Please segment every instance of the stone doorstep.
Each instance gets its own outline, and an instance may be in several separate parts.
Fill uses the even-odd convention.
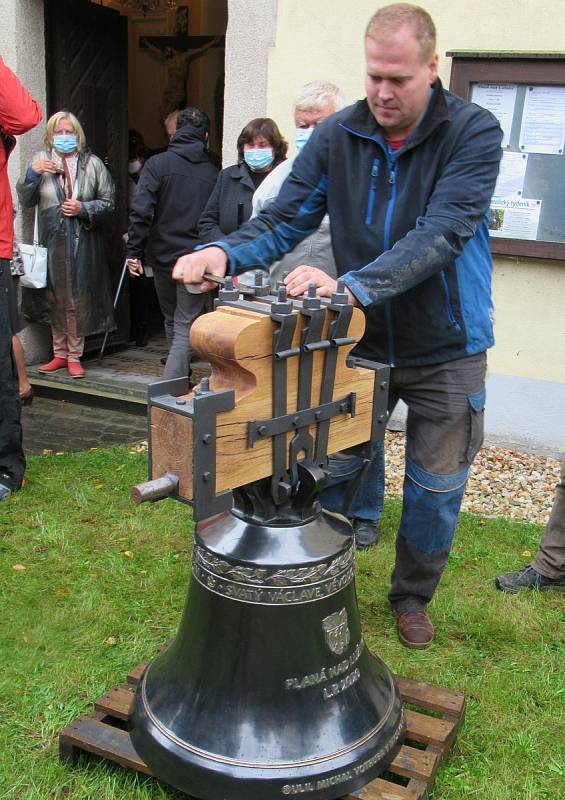
[[[86,373],[84,379],[72,379],[64,369],[51,374],[42,374],[36,366],[27,367],[29,381],[36,387],[43,387],[67,393],[75,393],[145,404],[147,400],[147,388],[149,384],[161,380],[162,366],[157,355],[157,365],[151,359],[131,359],[127,353],[122,357],[114,355],[100,364],[95,360],[84,359],[83,363]],[[194,361],[192,365],[192,384],[198,383],[203,377],[210,375],[210,365],[204,361]],[[151,362],[143,364],[143,360]]]

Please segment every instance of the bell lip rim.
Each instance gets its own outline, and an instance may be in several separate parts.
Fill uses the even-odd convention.
[[[399,739],[405,727],[405,716],[404,709],[397,695],[397,688],[392,674],[387,667],[389,686],[391,690],[389,706],[379,723],[366,734],[344,748],[322,756],[299,761],[270,763],[242,761],[210,752],[184,742],[158,720],[150,709],[146,693],[146,680],[152,665],[152,662],[147,668],[142,678],[138,698],[147,717],[160,734],[182,750],[189,752],[205,760],[212,761],[217,764],[255,770],[261,769],[270,770],[298,769],[324,763],[344,756],[365,744],[379,733],[389,720],[397,701],[400,703],[400,713],[398,722],[395,728],[390,746],[382,756],[383,760],[389,751]]]

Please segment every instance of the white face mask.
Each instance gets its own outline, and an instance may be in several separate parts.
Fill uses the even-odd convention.
[[[314,127],[307,128],[297,128],[295,134],[295,145],[298,150],[301,150],[306,143],[308,141],[314,130]]]
[[[142,167],[142,162],[138,159],[136,159],[128,162],[128,173],[131,175],[135,175],[140,171]]]
[[[265,148],[252,148],[244,151],[244,162],[253,170],[263,170],[268,168],[272,163],[274,159],[273,149],[269,147]]]

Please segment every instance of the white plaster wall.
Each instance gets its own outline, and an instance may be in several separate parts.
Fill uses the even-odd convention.
[[[270,49],[274,46],[277,21],[277,0],[228,0],[228,25],[226,35],[226,74],[223,147],[222,152],[223,165],[227,166],[236,162],[236,143],[238,135],[245,124],[252,119],[259,116],[265,116],[267,107],[267,89],[268,57]],[[280,5],[285,6],[287,0],[281,0]]]
[[[9,175],[15,204],[18,203],[14,185],[24,172],[33,153],[42,147],[46,107],[45,50],[44,37],[44,13],[43,0],[0,0],[0,52],[5,62],[15,73],[29,92],[40,104],[44,119],[35,129],[19,137],[9,162]],[[28,363],[34,363],[45,359],[50,353],[50,334],[46,328],[38,325],[29,325],[20,335],[23,342]],[[16,228],[18,235],[28,240],[31,235],[32,215],[27,212],[18,214]]]
[[[13,70],[32,96],[38,101],[45,116],[46,99],[43,0],[0,0],[0,52],[6,64]],[[41,147],[44,129],[41,123],[35,129],[18,138],[16,147],[10,158],[9,165],[9,174],[13,189],[16,181],[20,177],[33,152]]]
[[[279,0],[277,12],[276,45],[270,50],[267,73],[267,114],[275,119],[291,143],[294,131],[291,110],[294,94],[302,84],[315,79],[328,79],[340,85],[350,103],[364,95],[363,35],[367,22],[374,11],[386,2],[361,0],[348,4],[332,0]],[[490,353],[491,371],[536,380],[565,382],[565,263],[498,259],[495,263],[494,296],[496,307],[496,345]],[[563,31],[565,27],[565,0],[544,0],[542,12],[540,5],[529,0],[473,0],[422,0],[422,4],[433,16],[438,32],[438,51],[440,55],[440,76],[445,86],[449,85],[451,60],[444,56],[446,51],[466,49],[485,50],[546,51],[563,50]]]
[[[386,4],[387,0],[356,0],[352,3],[333,0],[279,0],[276,30],[276,45],[269,54],[267,85],[267,111],[281,126],[288,137],[293,133],[292,119],[289,110],[296,90],[307,81],[318,79],[332,80],[341,86],[350,102],[364,96],[363,34],[367,23],[374,11]],[[440,55],[440,76],[445,85],[449,84],[451,60],[445,57],[445,52],[459,49],[562,51],[565,25],[565,0],[546,0],[541,4],[528,0],[472,0],[423,0],[420,4],[428,10],[434,19],[438,33],[438,51]]]
[[[493,289],[495,304],[495,346],[490,353],[489,361],[492,372],[530,379],[534,378],[565,383],[565,263],[556,261],[539,262],[532,260],[516,260],[497,258],[495,262]]]

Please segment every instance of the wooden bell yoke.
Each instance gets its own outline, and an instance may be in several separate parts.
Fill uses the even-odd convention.
[[[291,502],[307,470],[318,479],[328,471],[328,455],[365,443],[364,456],[369,459],[373,445],[384,437],[389,367],[350,356],[350,352],[363,335],[365,325],[362,312],[349,304],[342,283],[329,300],[317,297],[314,285],[300,301],[289,300],[282,284],[274,293],[258,271],[253,288],[235,287],[231,278],[226,278],[214,311],[195,320],[190,335],[192,349],[211,362],[211,376],[189,393],[186,379],[159,382],[149,387],[149,482],[131,490],[135,503],[170,496],[192,505],[196,522],[232,508],[233,490],[270,478],[270,501],[275,509]]]

